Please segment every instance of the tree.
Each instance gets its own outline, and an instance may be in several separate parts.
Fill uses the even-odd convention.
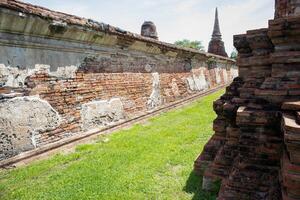
[[[203,46],[201,41],[196,41],[198,40],[192,41],[191,41],[187,39],[183,39],[183,40],[176,41],[174,44],[182,47],[196,49],[196,50],[205,51],[204,46]]]
[[[230,58],[236,60],[237,59],[238,51],[237,53],[236,49],[234,49],[231,54]]]

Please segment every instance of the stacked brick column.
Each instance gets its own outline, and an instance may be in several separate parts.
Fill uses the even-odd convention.
[[[238,63],[239,67],[239,76],[227,89],[224,95],[214,103],[214,109],[218,115],[214,123],[215,134],[205,147],[202,153],[195,162],[195,171],[203,174],[203,189],[210,189],[211,183],[221,178],[222,182],[218,200],[240,199],[266,199],[270,200],[281,199],[300,199],[300,140],[300,126],[296,123],[299,118],[300,82],[300,47],[299,43],[300,17],[293,12],[292,14],[278,15],[284,11],[277,10],[276,14],[277,18],[269,22],[269,28],[250,31],[243,35],[234,36],[234,44],[239,53]],[[293,10],[297,12],[297,1],[286,1],[286,4],[293,4]],[[281,7],[277,4],[277,9],[291,7],[287,5],[283,6],[281,1]]]
[[[284,199],[289,199],[291,200],[300,198],[300,111],[300,101],[296,102],[287,102],[283,104],[282,108],[284,111],[282,122],[282,126],[284,134],[284,140],[286,147],[283,154],[281,163],[282,187]]]

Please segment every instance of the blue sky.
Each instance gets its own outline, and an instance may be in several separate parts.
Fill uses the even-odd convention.
[[[23,0],[26,2],[46,7],[55,10],[87,18],[89,18],[116,26],[134,33],[140,33],[140,27],[145,20],[151,20],[156,24],[160,40],[171,43],[177,40],[184,39],[198,40],[202,41],[206,49],[211,36],[214,18],[214,11],[215,7],[219,7],[219,14],[221,30],[226,47],[227,52],[230,53],[233,49],[233,35],[243,33],[250,29],[265,28],[268,24],[268,20],[273,18],[274,14],[274,0],[75,0]]]

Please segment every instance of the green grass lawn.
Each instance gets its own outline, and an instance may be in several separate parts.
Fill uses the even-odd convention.
[[[136,125],[127,130],[122,130],[110,135],[100,136],[97,143],[78,146],[76,152],[66,155],[57,155],[45,160],[37,162],[25,167],[0,172],[0,199],[31,199],[61,199],[65,200],[78,199],[120,200],[159,199],[181,200],[188,199],[216,199],[215,194],[205,192],[201,190],[201,178],[196,176],[193,172],[193,162],[213,133],[212,128],[212,122],[215,117],[212,107],[213,101],[219,97],[224,91],[220,91],[201,99],[197,102],[183,108],[172,111],[150,119],[148,123]]]

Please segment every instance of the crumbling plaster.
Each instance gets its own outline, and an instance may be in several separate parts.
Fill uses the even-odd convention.
[[[208,89],[209,85],[204,74],[204,69],[202,68],[198,68],[200,69],[193,69],[192,72],[192,76],[188,77],[187,80],[188,85],[190,90],[193,91],[200,91]]]
[[[81,112],[82,125],[82,129],[85,130],[107,126],[117,122],[123,119],[125,119],[125,114],[122,101],[118,98],[113,98],[109,100],[105,100],[93,101],[82,105]]]
[[[36,96],[32,96],[28,97],[17,97],[7,100],[0,102],[0,159],[6,157],[18,154],[18,153],[35,148],[37,144],[36,140],[37,140],[41,132],[54,129],[60,125],[61,119],[58,113],[48,102],[43,100]]]
[[[60,67],[55,71],[50,71],[50,65],[38,64],[35,65],[34,68],[27,68],[23,69],[16,67],[5,66],[4,64],[0,64],[0,84],[1,86],[12,87],[16,88],[19,87],[24,87],[25,85],[26,78],[30,77],[36,73],[40,73],[42,72],[50,75],[55,77],[67,79],[69,78],[73,78],[76,76],[76,72],[79,68],[76,66],[68,66]]]
[[[150,110],[160,106],[162,102],[162,100],[160,92],[160,81],[159,74],[157,72],[153,72],[155,73],[152,73],[152,82],[153,80],[152,87],[152,92],[150,96],[148,101],[147,102],[148,109]]]

